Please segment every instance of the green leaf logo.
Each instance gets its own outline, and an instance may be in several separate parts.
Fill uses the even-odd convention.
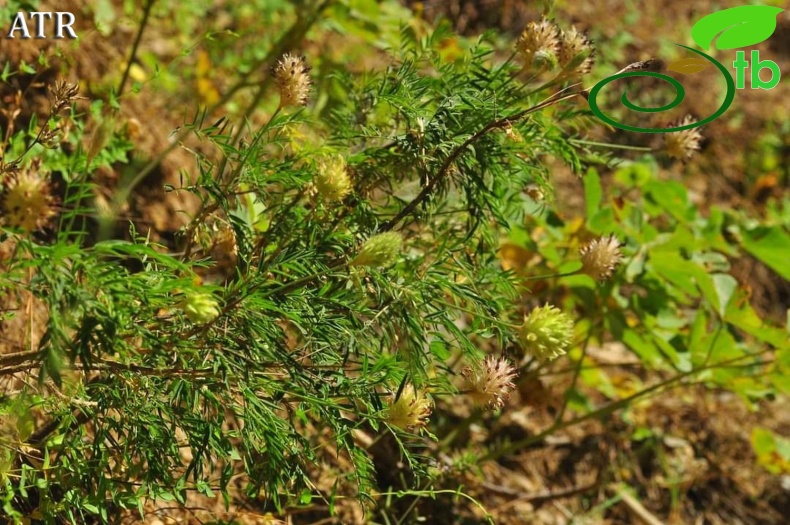
[[[769,38],[776,29],[776,17],[783,9],[769,6],[747,5],[727,9],[713,13],[702,18],[693,26],[691,34],[694,41],[702,48],[709,49],[716,36],[721,35],[716,42],[716,49],[724,50],[755,45]]]

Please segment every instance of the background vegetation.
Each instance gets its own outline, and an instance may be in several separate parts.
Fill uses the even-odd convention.
[[[790,140],[786,81],[770,91],[739,90],[731,110],[696,134],[654,136],[610,130],[591,114],[580,91],[635,61],[684,58],[673,43],[692,45],[689,30],[698,18],[735,2],[490,2],[480,0],[422,3],[358,0],[132,2],[119,0],[10,2],[0,8],[0,28],[20,10],[74,11],[79,40],[0,40],[0,209],[0,485],[1,515],[11,523],[756,523],[781,523],[790,512],[790,421],[783,407],[790,386],[788,337],[790,218],[788,183]],[[689,100],[675,112],[655,115],[653,125],[711,114],[723,95],[714,72],[681,77]],[[787,70],[790,14],[783,12],[773,37],[755,48]],[[638,100],[653,106],[666,94],[644,81]]]

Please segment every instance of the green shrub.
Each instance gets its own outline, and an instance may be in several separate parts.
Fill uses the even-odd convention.
[[[747,250],[787,277],[780,252],[789,240],[781,224],[756,224],[735,213],[713,210],[704,217],[681,184],[659,180],[652,157],[620,164],[606,193],[594,164],[618,164],[583,141],[584,127],[596,123],[583,107],[578,79],[589,70],[589,43],[575,32],[528,44],[529,31],[509,59],[491,34],[464,44],[448,56],[446,45],[454,38],[443,24],[425,36],[404,26],[388,67],[358,75],[338,68],[320,78],[321,57],[283,57],[282,40],[254,64],[272,66],[273,84],[261,84],[249,110],[269,98],[267,121],[247,134],[243,121],[207,123],[205,110],[178,133],[212,143],[221,154],[195,153],[197,179],[171,191],[190,191],[202,202],[175,246],[158,245],[132,227],[126,240],[103,237],[103,225],[116,212],[95,205],[93,174],[97,169],[130,162],[129,134],[110,125],[86,137],[87,115],[75,110],[76,93],[63,83],[53,86],[51,118],[6,135],[1,154],[4,259],[0,290],[17,305],[2,315],[46,324],[39,342],[23,336],[20,349],[0,356],[0,375],[17,380],[1,399],[0,470],[4,512],[18,521],[34,513],[47,519],[114,521],[122,509],[141,509],[148,498],[185,503],[187,491],[227,496],[232,476],[242,473],[247,494],[281,508],[335,496],[315,491],[310,469],[325,453],[315,439],[324,434],[354,468],[343,476],[364,503],[392,494],[426,496],[440,492],[441,473],[430,467],[455,424],[434,410],[440,402],[463,394],[480,406],[465,425],[504,405],[516,378],[538,375],[556,358],[573,361],[574,382],[554,426],[517,442],[495,443],[472,462],[496,459],[571,425],[624,408],[638,398],[684,382],[701,381],[753,400],[787,390],[787,333],[759,319],[728,269],[728,259]],[[620,340],[661,379],[623,397],[586,353],[589,344]],[[566,222],[552,210],[549,170],[556,158],[584,177],[587,218],[583,224]],[[394,437],[411,476],[405,486],[379,486],[370,446],[361,436]],[[503,240],[540,256],[538,266],[503,269],[498,251]],[[602,391],[611,401],[599,407],[580,393],[579,380]],[[157,163],[155,158],[116,197],[121,204]],[[106,115],[123,97],[91,104],[92,116]],[[572,37],[580,52],[569,54],[560,39]],[[40,322],[25,314],[24,305],[45,312]],[[293,27],[302,28],[318,11],[299,17]],[[539,279],[551,285],[538,293],[528,289]],[[321,97],[323,107],[313,112],[309,101]],[[338,24],[350,24],[341,11],[333,14]]]

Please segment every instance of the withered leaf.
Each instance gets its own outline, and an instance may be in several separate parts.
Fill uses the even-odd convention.
[[[710,66],[710,63],[704,59],[698,58],[691,57],[675,61],[669,64],[667,68],[670,71],[674,71],[683,74],[692,74],[700,72]]]

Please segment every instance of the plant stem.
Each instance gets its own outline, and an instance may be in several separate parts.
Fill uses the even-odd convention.
[[[299,18],[294,24],[274,45],[267,55],[253,65],[245,75],[223,95],[221,99],[208,109],[205,113],[211,114],[223,107],[241,87],[249,86],[248,77],[253,72],[262,69],[266,69],[266,65],[271,65],[277,57],[289,48],[294,46],[303,39],[310,27],[319,19],[321,14],[336,0],[325,0],[309,17]],[[166,156],[179,146],[181,142],[192,130],[185,127],[176,134],[171,144],[145,165],[129,182],[126,186],[118,190],[113,201],[113,214],[117,211],[136,187],[160,164]]]
[[[117,91],[117,98],[122,95],[129,77],[130,71],[140,45],[143,33],[146,27],[154,4],[156,0],[147,0],[146,4],[144,8],[143,18],[139,26],[138,31],[133,44],[131,53]]]
[[[616,401],[586,414],[563,422],[556,422],[545,430],[535,435],[513,442],[495,450],[489,452],[480,459],[483,461],[492,461],[523,448],[542,441],[548,436],[556,432],[611,413],[628,405],[635,400],[680,382],[684,379],[706,370],[722,367],[749,358],[753,358],[771,350],[764,350],[758,353],[745,355],[718,363],[678,374],[624,398]]]
[[[580,269],[569,272],[557,274],[547,274],[536,276],[534,276],[523,278],[527,281],[536,280],[565,277],[574,275],[578,274],[582,271]]]
[[[415,209],[431,195],[441,181],[447,177],[454,163],[466,149],[492,130],[504,128],[514,122],[522,119],[530,114],[565,100],[576,97],[580,93],[574,93],[562,96],[553,95],[543,102],[510,116],[491,122],[468,138],[451,152],[438,171],[437,175],[433,177],[418,195],[411,201],[393,218],[379,227],[378,233],[389,231],[399,224],[404,218],[413,213]]]
[[[569,139],[569,142],[575,144],[595,146],[605,147],[615,149],[650,152],[654,149],[649,147],[644,147],[624,145],[591,141],[579,139]]]

